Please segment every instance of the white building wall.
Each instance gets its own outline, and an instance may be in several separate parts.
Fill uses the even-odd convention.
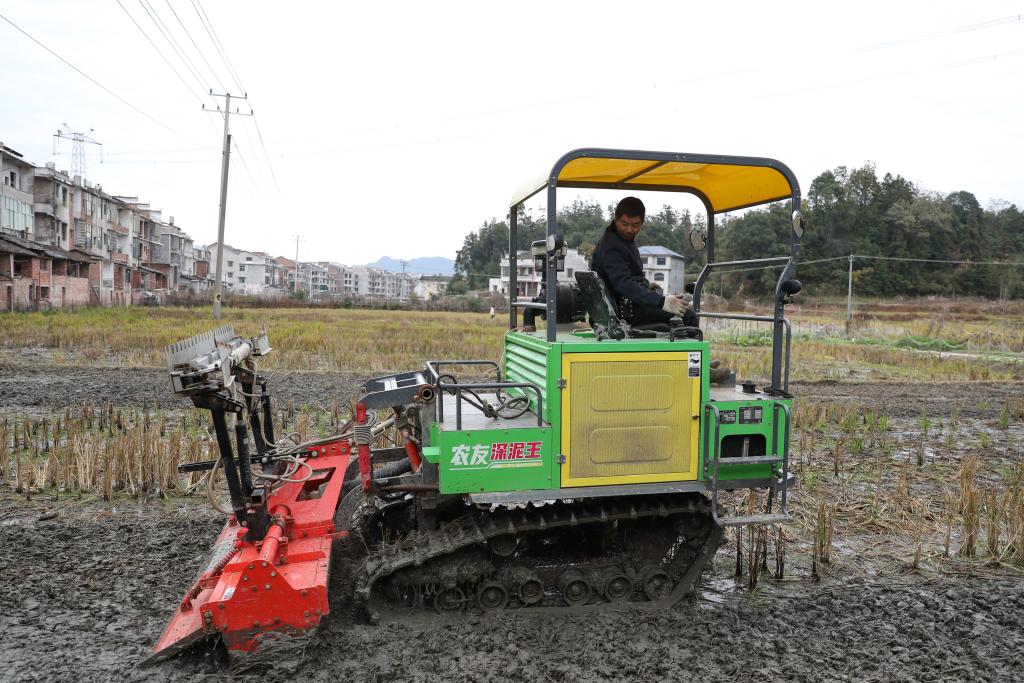
[[[543,279],[543,274],[535,271],[533,257],[529,251],[520,251],[517,256],[517,281],[518,297],[532,298],[539,293]],[[562,283],[575,283],[575,272],[589,270],[590,266],[585,256],[581,254],[575,249],[568,249],[565,259],[565,268],[557,274],[557,282]],[[509,259],[507,256],[500,261],[500,277],[489,279],[489,291],[504,294],[508,294],[510,281]]]
[[[645,274],[648,280],[659,285],[668,293],[683,293],[685,270],[685,261],[682,256],[663,247],[641,247],[639,251]]]

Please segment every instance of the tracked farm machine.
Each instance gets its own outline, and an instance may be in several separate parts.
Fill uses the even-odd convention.
[[[799,184],[787,166],[770,159],[583,148],[564,155],[544,177],[515,194],[510,205],[509,324],[501,360],[433,359],[418,370],[367,380],[356,397],[350,422],[333,437],[301,443],[275,436],[266,381],[257,363],[270,350],[267,338],[242,339],[227,327],[167,347],[167,358],[175,392],[211,411],[220,459],[181,466],[182,471],[223,469],[232,505],[210,559],[195,578],[154,650],[152,662],[170,656],[202,638],[220,637],[231,655],[254,655],[309,635],[329,611],[328,580],[332,570],[348,577],[341,599],[359,602],[371,620],[420,611],[442,613],[500,610],[539,612],[668,607],[689,593],[718,547],[724,526],[786,522],[792,402],[789,386],[790,327],[783,309],[801,286],[794,278],[802,231]],[[711,384],[711,348],[699,329],[676,323],[630,327],[597,274],[583,271],[558,279],[566,247],[558,234],[556,193],[559,187],[690,192],[707,208],[707,227],[690,235],[694,246],[707,249],[707,262],[691,291],[699,318],[729,318],[766,323],[772,331],[772,362],[763,385],[730,377]],[[781,200],[793,202],[788,254],[747,261],[715,261],[715,215]],[[771,316],[701,310],[702,289],[710,274],[753,265],[781,267]],[[522,301],[518,267],[517,217],[525,200],[546,191],[548,239],[534,243],[530,257],[549,284],[543,300]],[[756,514],[729,517],[717,502],[720,490],[763,490],[765,503]],[[517,312],[532,308],[548,322],[539,332],[521,330]]]

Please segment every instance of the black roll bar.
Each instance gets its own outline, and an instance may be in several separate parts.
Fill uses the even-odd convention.
[[[782,283],[793,277],[801,252],[800,238],[795,229],[790,230],[790,256],[715,263],[715,212],[708,198],[699,189],[692,187],[645,185],[618,183],[576,181],[561,183],[567,187],[622,189],[688,192],[697,196],[706,207],[708,234],[706,242],[709,263],[704,267],[695,286],[693,307],[700,314],[700,302],[703,284],[713,268],[770,263],[786,263],[776,285],[774,315],[767,321],[773,323],[773,353],[771,391],[785,391],[788,384],[788,349],[785,373],[782,362],[785,329],[784,314],[785,297],[781,289]],[[785,177],[790,187],[792,209],[796,218],[801,208],[801,191],[795,175],[787,166],[775,160],[766,158],[590,148],[572,150],[558,160],[547,177],[547,237],[557,234],[557,192],[559,174],[566,165],[578,158],[604,158],[638,160],[648,160],[657,164],[676,161],[683,162],[773,168]],[[509,290],[510,329],[515,329],[517,320],[516,306],[517,288],[517,218],[519,206],[532,194],[510,207],[509,242],[510,285]],[[556,287],[550,285],[546,290],[545,308],[547,317],[546,338],[548,342],[556,341]],[[557,283],[555,259],[547,258],[545,282]],[[734,210],[786,199],[782,196],[755,204],[728,208]]]

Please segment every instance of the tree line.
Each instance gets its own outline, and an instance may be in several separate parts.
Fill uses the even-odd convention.
[[[810,185],[801,208],[804,217],[803,262],[855,254],[922,261],[855,259],[854,280],[858,296],[934,295],[1024,298],[1024,266],[930,263],[925,261],[1024,262],[1024,213],[1014,205],[998,201],[983,209],[974,195],[966,190],[943,194],[924,191],[901,176],[887,173],[880,179],[872,163],[851,170],[843,166],[819,174]],[[792,212],[787,201],[716,219],[716,260],[737,260],[787,254]],[[508,244],[508,222],[491,219],[467,235],[455,261],[456,278],[452,285],[458,290],[487,288],[487,279],[497,275]],[[662,245],[686,257],[688,278],[705,263],[705,253],[691,248],[688,235],[693,227],[704,227],[705,216],[664,206],[655,213],[649,211],[643,231],[636,237],[639,245]],[[596,201],[580,199],[558,211],[558,229],[568,245],[589,256],[613,216],[614,203],[604,207]],[[829,295],[847,291],[847,259],[798,266],[798,276],[808,293]],[[778,270],[748,270],[715,278],[712,287],[726,296],[759,297],[772,294]],[[518,220],[518,249],[528,249],[532,241],[546,236],[546,216],[521,211]]]

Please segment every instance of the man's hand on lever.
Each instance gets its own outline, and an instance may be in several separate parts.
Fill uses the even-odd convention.
[[[688,306],[687,302],[683,298],[670,295],[665,296],[662,308],[665,312],[681,317],[684,313]]]

